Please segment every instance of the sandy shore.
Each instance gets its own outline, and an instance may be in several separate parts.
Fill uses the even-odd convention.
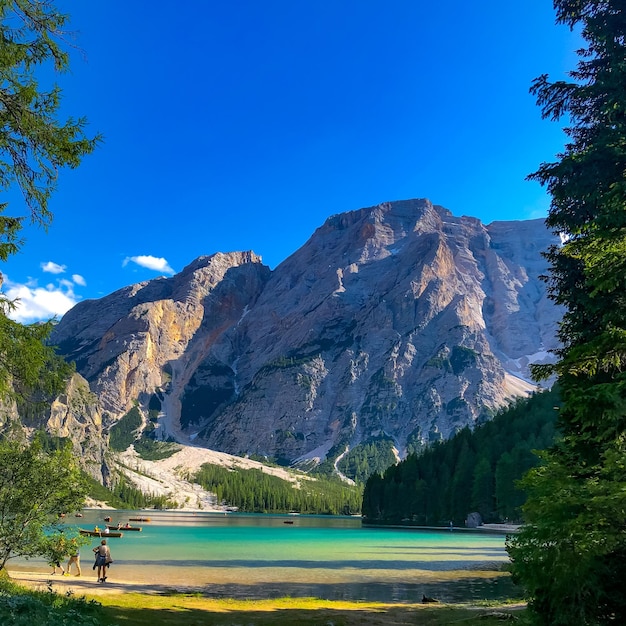
[[[121,581],[112,579],[103,584],[98,582],[90,570],[88,575],[84,573],[79,577],[73,575],[67,576],[51,575],[39,572],[17,571],[10,571],[10,576],[13,581],[30,588],[41,591],[52,591],[63,595],[70,592],[78,596],[98,596],[107,594],[128,593],[157,594],[168,594],[175,591],[182,592],[194,592],[199,590],[193,587],[177,589],[165,584],[156,584],[152,582],[127,580]]]
[[[402,584],[411,583],[420,585],[453,584],[466,580],[491,579],[509,575],[496,569],[472,570],[465,569],[437,571],[416,569],[404,570],[392,570],[378,569],[370,571],[355,567],[332,571],[312,567],[294,568],[268,567],[258,571],[238,567],[227,571],[223,568],[193,567],[161,570],[145,568],[132,568],[120,565],[109,570],[106,584],[98,583],[95,574],[90,567],[83,567],[82,576],[62,576],[15,566],[9,568],[9,576],[16,582],[35,589],[46,591],[50,589],[61,594],[71,592],[76,595],[96,596],[113,593],[136,593],[160,595],[168,595],[174,593],[194,593],[211,596],[222,597],[243,597],[241,591],[243,585],[244,593],[257,597],[264,597],[263,588],[279,588],[288,584],[312,584],[321,583],[334,585],[351,584]]]

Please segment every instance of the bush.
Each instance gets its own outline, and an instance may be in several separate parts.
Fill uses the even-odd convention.
[[[14,626],[58,626],[64,624],[71,624],[75,626],[103,626],[111,623],[105,616],[102,606],[94,600],[87,600],[83,597],[76,598],[69,594],[62,596],[49,590],[45,592],[28,590],[11,581],[6,572],[0,572],[0,624],[10,624]]]

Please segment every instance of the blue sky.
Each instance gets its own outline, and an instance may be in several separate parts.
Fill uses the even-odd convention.
[[[75,170],[63,171],[51,207],[55,217],[48,232],[29,226],[23,251],[0,266],[5,278],[4,293],[22,300],[15,317],[27,322],[61,315],[77,301],[100,297],[129,284],[179,271],[199,255],[253,249],[272,268],[296,251],[330,215],[393,200],[425,197],[459,215],[471,215],[485,222],[543,217],[550,202],[539,185],[524,180],[543,161],[552,161],[565,139],[558,125],[542,119],[528,88],[533,78],[543,73],[561,79],[576,63],[577,38],[564,27],[555,25],[551,0],[528,0],[524,2],[445,0],[263,0],[152,2],[58,0],[59,7],[71,14],[77,49],[73,51],[71,72],[56,78],[63,91],[63,116],[87,116],[90,131],[104,134],[103,144]],[[9,215],[25,214],[18,194],[9,194]]]

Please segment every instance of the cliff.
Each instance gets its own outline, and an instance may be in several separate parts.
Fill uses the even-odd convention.
[[[51,337],[65,357],[74,361],[105,409],[104,426],[109,426],[137,401],[144,409],[158,397],[157,434],[239,455],[260,455],[292,462],[336,456],[347,447],[381,437],[391,438],[400,457],[409,449],[449,436],[461,427],[486,419],[508,399],[532,390],[528,366],[547,357],[547,351],[556,346],[555,329],[562,312],[553,305],[539,276],[548,270],[540,252],[556,241],[541,220],[484,224],[471,217],[458,217],[424,199],[383,204],[330,217],[305,245],[271,272],[253,252],[218,254],[197,259],[176,276],[133,285],[101,299],[80,303],[64,316]]]

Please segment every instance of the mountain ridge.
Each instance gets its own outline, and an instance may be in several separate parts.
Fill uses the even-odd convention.
[[[149,399],[157,397],[161,407],[154,431],[157,437],[169,437],[233,454],[261,456],[292,463],[298,460],[334,458],[347,448],[380,436],[393,439],[400,456],[486,418],[511,397],[534,390],[528,371],[531,362],[545,358],[556,345],[555,331],[561,312],[549,299],[539,276],[548,270],[540,252],[557,241],[541,220],[484,224],[474,217],[455,217],[451,212],[422,198],[387,203],[330,216],[302,247],[271,271],[254,252],[217,253],[195,259],[177,275],[128,286],[100,299],[77,304],[58,324],[50,338],[63,356],[74,361],[105,409],[104,426],[110,426],[137,401],[147,420]]]

